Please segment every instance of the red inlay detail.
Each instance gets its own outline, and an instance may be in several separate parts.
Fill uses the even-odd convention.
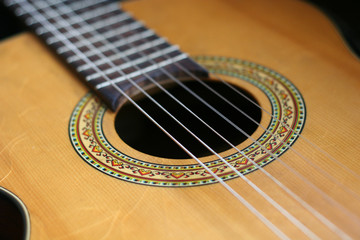
[[[88,137],[92,135],[90,130],[88,129],[84,131],[83,134],[83,135],[88,136]]]
[[[139,172],[141,175],[146,175],[151,173],[151,171],[149,170],[140,169]]]
[[[171,173],[170,175],[178,179],[179,178],[185,175],[184,173]]]
[[[102,149],[98,146],[94,146],[92,150],[94,152],[98,153],[102,152]]]

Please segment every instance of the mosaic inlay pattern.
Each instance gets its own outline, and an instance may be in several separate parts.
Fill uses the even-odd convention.
[[[224,158],[227,162],[243,174],[247,174],[273,161],[287,150],[295,142],[305,123],[305,105],[300,93],[290,81],[276,72],[260,65],[250,62],[231,58],[199,56],[194,59],[208,69],[210,73],[219,75],[235,77],[240,81],[247,81],[261,90],[268,98],[272,107],[272,120],[262,135],[257,139],[258,143],[254,143],[243,149],[239,153],[233,154]],[[89,164],[100,171],[116,178],[135,183],[157,186],[169,186],[173,187],[192,186],[214,183],[217,181],[205,169],[198,164],[184,165],[170,165],[153,163],[134,158],[126,153],[119,151],[107,141],[102,129],[102,120],[107,108],[96,96],[89,93],[76,106],[70,119],[69,130],[71,141],[78,154]],[[228,180],[238,177],[221,159],[208,162],[205,165],[224,180]]]

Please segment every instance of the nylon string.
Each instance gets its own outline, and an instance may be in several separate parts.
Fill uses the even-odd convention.
[[[109,81],[113,87],[119,91],[122,94],[155,124],[166,134],[174,141],[186,152],[193,158],[202,166],[209,171],[210,174],[216,179],[232,194],[245,206],[266,225],[272,232],[282,239],[290,239],[286,235],[265,217],[255,208],[236,192],[227,184],[207,167],[207,166],[198,159],[181,144],[177,139],[172,136],[163,128],[146,112],[133,100],[115,84],[111,83],[111,80],[105,75],[102,76]],[[43,25],[50,31],[57,32],[59,39],[63,39],[60,41],[66,42],[73,51],[82,56],[83,60],[89,64],[92,65],[91,61],[88,60],[87,57],[82,54],[77,48],[73,48],[72,43],[68,40],[55,28],[51,25],[49,21],[40,15],[34,15],[32,17],[40,18],[40,22],[47,23]],[[37,10],[33,6],[26,2],[22,2],[24,3],[21,8],[27,9]],[[97,66],[93,65],[94,69],[101,73]]]
[[[144,75],[148,77],[149,78],[150,78],[152,82],[156,84],[159,87],[160,86],[156,81],[152,79],[151,78],[151,77],[144,73]],[[175,78],[168,74],[167,71],[164,69],[160,68],[161,70],[171,78]],[[150,60],[151,62],[155,64],[157,63],[155,62],[154,62],[151,58]],[[132,43],[129,44],[134,48],[137,48],[135,47],[134,47]],[[125,55],[125,59],[126,59],[131,62],[126,56]],[[137,67],[137,66],[133,66],[137,68],[135,69],[142,70]],[[155,47],[155,48],[159,50],[158,47]],[[138,53],[141,53],[141,51],[139,52],[138,50]],[[174,99],[174,98],[172,95],[171,97]],[[143,53],[142,56],[145,56]],[[168,92],[167,94],[170,96]],[[115,49],[115,48],[116,47],[112,48]],[[164,90],[163,87],[162,90]],[[147,41],[142,41],[145,42]],[[175,63],[178,64],[180,63]],[[149,97],[148,95],[147,97]]]
[[[187,131],[194,137],[199,141],[215,155],[218,157],[226,164],[230,167],[252,187],[261,195],[272,205],[277,209],[294,224],[310,238],[313,239],[317,239],[319,238],[306,227],[289,213],[266,194],[262,191],[254,184],[250,181],[242,174],[241,174],[232,166],[213,150],[194,134],[164,108],[137,84],[129,77],[128,81],[141,91],[152,101],[172,118]],[[106,58],[106,56],[100,51],[95,48],[94,49],[101,57]],[[111,44],[107,40],[99,39],[102,43]],[[151,78],[148,74],[144,73],[144,75],[148,77],[152,82],[157,82]],[[108,61],[108,64],[116,67],[111,61]],[[79,38],[85,41],[88,41],[80,35]],[[126,74],[120,70],[119,71],[122,75]],[[57,16],[62,18],[60,14]],[[55,14],[50,16],[54,17]],[[90,41],[89,44],[93,44]],[[66,28],[65,24],[63,27]],[[135,67],[140,70],[137,66]],[[73,30],[76,32],[76,29]]]
[[[231,166],[232,170],[238,174],[241,178],[245,180],[246,178],[227,162],[223,159],[216,153],[211,149],[212,152],[220,158],[221,158],[222,161],[228,165]],[[255,163],[252,163],[259,169],[269,177],[271,178],[275,178],[272,176],[262,168],[260,167]],[[344,237],[347,235],[344,235],[328,223],[326,225],[332,229],[334,231],[338,233],[336,234],[341,234],[343,238]],[[281,184],[278,186],[283,186],[282,188],[291,195],[294,197],[294,194],[290,194],[291,193],[293,193],[290,190],[286,189],[286,190],[284,189],[284,185],[276,180],[276,181]],[[151,79],[149,79],[153,82],[159,87],[159,86],[163,87],[157,83],[155,80]],[[228,143],[230,143],[225,139],[221,136],[221,135],[216,132],[216,134]],[[176,100],[181,106],[186,108],[187,109],[183,104],[180,104],[180,101],[176,99]],[[106,80],[109,81],[113,86],[118,88],[116,85],[111,82],[111,80]],[[309,237],[309,233],[312,238],[316,237],[315,236],[308,232],[307,234]],[[307,207],[306,208],[309,210],[313,211],[315,210]],[[239,153],[243,154],[241,151],[236,148],[235,149],[240,152]],[[162,72],[167,70],[161,68]],[[166,73],[170,78],[168,71],[167,73],[165,72],[165,75]],[[266,198],[267,195],[264,195],[262,196]],[[76,29],[72,30],[71,28],[71,31],[76,31]],[[197,140],[201,141],[204,144],[206,144],[199,139]],[[302,203],[303,207],[304,205],[306,206],[306,204]],[[131,98],[128,96],[126,96],[126,98]],[[277,207],[278,210],[282,208]],[[255,142],[257,141],[253,139],[254,143]],[[103,41],[107,41],[105,38]],[[192,111],[191,113],[194,115],[195,115]],[[201,120],[203,123],[203,120],[202,119],[198,119]],[[178,65],[181,65],[177,63],[175,63]],[[123,92],[122,94],[125,96],[125,95]],[[136,103],[134,104],[138,107]],[[295,197],[298,199],[299,199],[299,197]],[[184,127],[181,123],[178,124],[180,124]],[[170,96],[168,92],[167,94]],[[164,108],[163,110],[164,110],[167,112]],[[236,147],[234,146],[232,145],[232,147]],[[214,177],[217,175],[215,174],[213,175],[215,175]],[[218,180],[218,176],[216,179]],[[63,6],[67,7],[66,5]],[[139,89],[139,86],[135,86],[138,87]],[[247,183],[250,184],[251,186],[251,183]],[[303,230],[301,231],[304,231],[304,227]],[[81,34],[80,37],[82,37]],[[114,49],[118,50],[115,48],[114,48]],[[150,61],[152,61],[151,58]],[[172,98],[174,98],[173,95]],[[131,102],[135,103],[132,101],[131,101]],[[214,131],[213,128],[212,131]],[[195,138],[197,137],[195,136],[194,136]],[[171,137],[171,138],[175,139],[172,137]],[[269,154],[271,154],[270,151]],[[193,157],[197,158],[194,156],[193,156]],[[256,191],[259,192],[259,190]],[[321,220],[324,221],[324,220],[325,219]],[[302,227],[301,224],[300,227]],[[293,131],[292,128],[291,130]],[[205,164],[204,166],[206,167]],[[260,191],[262,192],[261,189]],[[171,78],[173,78],[172,76]],[[131,80],[130,78],[129,80]],[[119,90],[121,90],[120,88]],[[163,88],[162,90],[164,90]],[[148,97],[150,97],[149,95]],[[211,172],[210,170],[209,172]]]

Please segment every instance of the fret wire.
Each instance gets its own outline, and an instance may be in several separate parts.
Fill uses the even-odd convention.
[[[108,73],[111,73],[117,70],[118,69],[123,69],[129,67],[130,67],[131,64],[135,64],[136,65],[144,62],[148,60],[149,59],[154,59],[161,56],[162,53],[163,55],[163,52],[168,53],[179,50],[177,46],[173,46],[173,45],[166,48],[165,47],[165,51],[161,51],[155,52],[149,55],[148,58],[143,57],[139,58],[136,59],[130,62],[125,62],[119,65],[117,65],[117,68],[112,68],[105,70],[107,71],[111,71]],[[94,62],[95,65],[100,65],[104,63],[105,63],[106,60],[102,59],[98,59],[100,60]],[[108,58],[113,62],[115,62],[117,60],[121,60],[121,56],[118,54],[112,56],[116,56],[116,58],[112,59]],[[79,71],[84,70],[85,70],[90,67],[86,65],[84,66],[80,68],[82,69],[78,69]]]
[[[106,4],[117,4],[119,3],[108,0],[97,0],[93,1],[89,0],[83,1],[73,2],[75,1],[67,0],[68,4],[65,4],[70,8],[75,11],[85,10],[86,8],[93,7],[101,7],[105,5]],[[63,0],[59,0],[60,4],[62,1]]]
[[[146,30],[146,31],[132,35],[126,38],[123,38],[117,41],[116,41],[114,45],[118,48],[119,47],[126,46],[126,41],[130,42],[134,42],[140,40],[140,39],[145,37],[154,36],[154,32],[151,30]],[[109,45],[104,45],[104,47],[97,48],[101,51],[105,51],[110,50],[112,49],[107,46]],[[70,63],[79,59],[78,58],[75,54],[75,56],[69,59],[68,62]],[[90,42],[99,41],[96,35],[92,38],[91,38]],[[110,60],[114,60],[118,58],[118,57],[119,56],[116,55],[108,57]],[[89,54],[92,52],[85,52],[84,54],[88,56],[88,57],[92,57],[93,55]],[[87,45],[83,42],[84,44],[83,46]]]
[[[96,74],[94,76],[90,76],[86,79],[88,80],[91,80],[96,78],[99,76]],[[119,79],[115,79],[115,81],[121,81],[121,77],[120,79],[118,78]],[[131,48],[130,51],[131,52],[135,53]],[[92,57],[92,55],[90,55],[90,56],[86,54],[88,57]],[[78,69],[80,68],[81,71],[82,67],[81,65]],[[103,86],[99,85],[101,86],[97,86],[101,88]],[[148,69],[152,69],[151,67]],[[74,60],[76,57],[75,55]],[[73,60],[72,58],[71,60]]]
[[[121,34],[125,32],[121,31],[121,28],[118,28],[118,31],[111,31],[111,34],[105,34],[104,33],[105,37],[109,37],[114,35],[117,34]],[[127,27],[128,28],[132,29],[137,27],[141,27],[142,25],[141,23],[137,23],[135,22],[133,28],[132,26],[128,24]],[[114,18],[112,18],[119,22],[123,20],[124,20],[124,16],[122,19],[118,17]],[[102,23],[103,21],[100,22],[100,24],[105,25],[111,24],[114,20],[112,22],[108,22]],[[64,7],[60,6],[61,10],[64,14],[65,9],[64,8]],[[59,53],[62,53],[62,51],[66,51],[66,49],[61,49],[63,50],[58,50]],[[125,18],[128,17],[130,18],[130,16],[126,14],[125,17]],[[96,24],[94,25],[94,24],[92,25],[98,27],[97,26]],[[121,13],[120,15],[122,15]],[[111,18],[110,20],[112,20]],[[97,28],[96,30],[98,30]]]
[[[117,59],[119,59],[119,54],[114,54],[112,55],[111,55],[106,58],[101,58],[105,61],[113,61]],[[159,38],[152,41],[150,42],[154,44],[154,46],[155,46],[166,43],[166,40],[162,39],[163,38]],[[93,57],[97,55],[94,51],[90,50],[86,51],[84,51],[83,54],[89,58]],[[128,56],[135,53],[134,49],[130,49],[123,51],[121,54]],[[109,46],[104,46],[105,48],[98,48],[98,52],[99,51],[103,53],[111,50],[111,48],[107,48]],[[142,50],[146,50],[148,48],[152,47],[152,46],[148,44],[144,44],[138,47]],[[76,59],[75,57],[76,55],[70,60]],[[93,77],[89,76],[91,80],[91,78]]]
[[[84,29],[76,29],[80,31],[76,32],[77,33],[71,32],[63,33],[66,38],[76,37],[80,35],[83,35],[89,32]],[[112,31],[110,32],[104,33],[105,36],[110,37],[114,36],[120,33],[120,34],[124,32],[125,28],[119,28],[113,32]],[[138,22],[135,22],[131,24],[132,29],[131,30],[142,27],[143,26],[142,24]],[[60,19],[56,21],[58,23],[53,25],[57,28],[60,28],[61,24],[62,24],[67,21],[61,20]],[[101,23],[100,23],[96,25],[97,29],[97,30],[104,27]],[[127,14],[123,14],[125,15],[122,15],[122,20],[124,20],[128,19],[128,15]],[[58,19],[59,17],[60,15],[57,16],[52,18],[54,19]]]
[[[118,65],[118,68],[123,69],[128,67],[133,63],[134,64],[136,65],[144,62],[148,60],[148,58],[150,59],[154,59],[162,55],[163,54],[167,54],[171,52],[179,50],[179,47],[175,45],[171,45],[163,50],[164,51],[158,51],[148,55],[148,57],[142,57],[132,61],[132,63],[131,62],[126,62],[120,65]],[[122,57],[121,58],[120,54],[115,54],[112,56],[108,58],[112,61],[120,60]],[[99,59],[99,60],[92,62],[96,65],[99,65],[105,62],[107,60],[103,59]],[[91,66],[85,65],[79,70],[85,70]],[[115,70],[117,68],[111,68]]]
[[[51,32],[56,36],[58,40],[67,45],[74,50],[77,54],[81,55],[81,52],[78,51],[66,37],[59,32],[57,30],[52,24],[45,25],[45,26],[50,33]],[[21,5],[19,6],[22,8],[27,9],[26,6],[28,7],[32,7],[34,10],[35,8],[27,2],[25,1],[21,1],[26,4],[25,5],[25,6]],[[84,55],[81,59],[89,64],[91,64],[91,60],[90,62]],[[37,15],[40,17],[45,19],[42,20],[42,22],[46,22],[49,20],[47,19],[41,15]],[[37,16],[36,14],[35,17]],[[34,11],[35,13],[35,10]]]
[[[143,73],[148,73],[158,68],[158,66],[163,67],[164,67],[172,63],[172,61],[168,59],[161,62],[160,63],[149,66],[141,70],[136,71],[128,74],[126,76],[122,76],[111,80],[111,84],[110,82],[104,82],[99,84],[95,86],[95,89],[99,90],[100,89],[108,86],[113,83],[115,84],[121,82],[125,80],[127,80],[127,78],[131,78],[139,76],[145,74]],[[183,53],[172,59],[175,62],[182,60],[188,57],[188,55],[184,53]],[[95,75],[97,76],[90,78],[86,78],[87,81],[91,81],[92,80],[96,78],[94,77],[98,77],[98,74]]]
[[[119,39],[111,42],[114,43],[115,47],[118,48],[126,46],[129,42],[135,42],[145,38],[152,37],[157,37],[158,40],[158,38],[152,30],[147,30],[140,32],[136,32],[133,34],[129,36]],[[101,51],[104,51],[111,50],[111,47],[107,46],[109,45],[104,45],[104,47],[101,47]],[[108,37],[105,36],[106,39],[111,38],[116,36],[115,34],[114,36]],[[95,35],[94,38],[97,39],[99,38]],[[164,39],[163,37],[162,39]]]
[[[103,33],[103,36],[106,38],[110,38],[120,34],[126,33],[126,32],[138,29],[142,27],[144,27],[142,23],[138,22],[133,22],[125,26],[122,26],[116,29],[113,29],[113,31],[110,31]],[[100,29],[101,27],[97,28]]]
[[[102,22],[107,25],[110,25],[117,22],[124,21],[121,18],[123,14],[128,16],[128,18],[131,18],[130,14],[122,11],[119,9],[116,3],[111,3],[107,5],[101,5],[101,8],[96,8],[94,9],[81,14],[77,13],[77,14],[81,16],[81,19],[77,18],[77,20],[73,19],[74,17],[75,16],[70,16],[66,21],[72,24],[84,22],[84,21],[95,20],[98,18]],[[62,14],[62,15],[66,15],[75,11],[76,12],[77,11],[69,7],[67,8],[63,6],[67,6],[63,4],[59,5],[61,6],[54,6],[57,8],[61,8]],[[44,11],[51,9],[53,9],[49,6],[45,7],[45,6],[41,9]],[[109,16],[105,16],[102,18],[96,15],[99,14],[100,16],[105,15],[110,13],[114,13]],[[109,12],[104,12],[103,9],[105,7],[109,8]],[[56,10],[55,12],[54,12],[56,16],[60,16]],[[88,18],[84,17],[89,14]],[[93,14],[95,10],[97,14]],[[121,17],[118,20],[117,17]],[[115,13],[120,13],[121,14],[117,14]],[[93,24],[95,23],[90,23]]]
[[[94,2],[87,0],[88,1],[84,1],[76,3],[70,3],[71,8],[72,10],[71,11],[76,11],[83,10],[92,6],[95,6],[99,4],[102,4],[101,6],[105,6],[103,4],[109,2],[109,5],[114,4],[112,5],[116,5],[116,9],[118,5],[116,4],[118,3],[110,2],[107,0],[101,0]],[[26,0],[4,0],[5,5],[8,7],[12,7],[16,4],[18,4],[26,2]],[[64,4],[64,1],[60,0],[52,0],[50,5],[48,2],[48,6],[55,6],[59,4]],[[31,15],[37,11],[33,10],[35,11],[28,11],[27,13]],[[39,1],[38,3],[42,4],[44,3]],[[86,3],[88,4],[83,4]],[[70,13],[70,9],[69,12]]]
[[[111,9],[110,7],[108,8],[112,10],[111,11],[105,12],[100,12],[100,11],[96,9],[92,11],[86,11],[84,14],[83,12],[84,17],[84,21],[94,21],[97,19],[102,19],[109,14],[114,14],[119,11],[119,9],[114,7],[115,6],[111,6]],[[73,25],[81,23],[79,20],[74,20],[68,19],[69,23],[70,23]],[[96,13],[93,13],[93,11],[96,11]]]
[[[124,26],[120,28],[118,28],[112,31],[110,31],[104,34],[104,37],[109,38],[111,38],[119,34],[125,33],[126,31],[130,32],[143,27],[143,26],[141,23],[135,22],[134,23],[127,25],[131,27],[131,29],[130,30]],[[84,30],[83,32],[75,34],[71,32],[65,33],[64,35],[68,38],[75,37],[89,33]],[[60,50],[63,52],[69,51],[66,47],[66,46]],[[93,40],[91,39],[96,39],[96,36],[93,36],[89,38],[91,42]],[[78,47],[82,47],[86,45],[85,43],[81,43]],[[106,47],[107,46],[103,46],[101,51],[105,51]],[[80,40],[79,42],[81,42]]]
[[[118,7],[118,3],[114,2],[107,5],[102,5],[101,7],[93,9],[94,10],[88,10],[82,13],[77,13],[86,21],[90,20],[94,18],[102,18],[102,16],[107,14],[111,14],[115,12],[120,11]],[[75,10],[71,8],[74,12],[78,12],[80,10]],[[70,13],[70,10],[69,11]],[[77,21],[76,22],[77,24]]]
[[[105,18],[101,18],[97,17],[86,19],[94,21],[91,24],[96,28],[100,28],[106,26],[110,26],[117,23],[121,22],[127,19],[130,19],[131,17],[128,13],[124,12],[122,12],[118,9],[115,11],[114,9],[114,13],[121,13]],[[74,20],[72,19],[73,17],[70,18],[65,20],[69,23],[70,24],[72,25],[77,24],[82,22],[78,19],[79,20]],[[59,27],[59,23],[57,22],[53,24],[57,27]],[[81,31],[83,30],[82,27],[76,29]],[[58,15],[54,15],[56,16],[60,16],[59,13]],[[60,21],[64,21],[64,20],[60,20]]]
[[[154,46],[161,44],[166,43],[166,39],[165,41],[163,38],[157,39],[150,41],[152,42],[156,45]],[[106,52],[112,50],[109,46],[110,45],[105,45],[102,47],[98,48],[98,50],[102,52]],[[97,54],[90,50],[83,53],[89,58],[91,57],[96,55]],[[133,49],[129,49],[121,52],[127,56],[130,55],[134,53]],[[115,60],[119,58],[119,54],[113,54],[115,55],[108,56],[107,59],[111,60]],[[142,50],[145,50],[150,47],[152,47],[147,44],[143,44],[145,45],[140,46]],[[125,44],[123,44],[117,47],[126,46],[126,44]]]
[[[187,57],[187,55],[183,54],[179,56],[178,56],[175,58],[174,58],[177,62],[178,60],[178,59]],[[164,61],[160,64],[164,66],[169,63],[169,61],[165,62],[167,61]],[[149,71],[155,68],[154,66],[151,66],[146,69],[149,70]],[[63,22],[64,25],[65,23],[65,25],[69,23]],[[136,74],[138,74],[137,72]]]
[[[46,34],[49,35],[49,33],[46,29],[41,26],[37,27],[33,25],[38,24],[42,24],[34,20],[34,18],[28,13],[33,13],[31,12],[26,12],[22,10],[18,7],[14,11],[17,16],[24,18],[24,22],[29,26],[34,28],[37,35],[41,36]],[[62,3],[62,1],[58,1],[52,2],[53,3],[49,6],[45,6],[42,1],[38,2],[41,6],[43,11],[45,11],[51,6],[55,6]],[[49,45],[52,45],[59,42],[57,39],[52,37],[53,36],[46,36],[48,37],[44,37]],[[16,1],[10,1],[12,0],[8,1],[7,0],[7,5],[10,6],[17,5],[24,1],[20,0]],[[86,2],[88,3],[86,4],[80,4],[78,10],[87,8],[93,4],[93,3]],[[114,8],[114,10],[120,11],[116,5],[118,5],[116,3],[112,3],[105,6],[110,6],[109,9]],[[59,54],[63,53],[62,51],[58,51]],[[104,2],[99,0],[97,4],[102,2]],[[113,18],[112,21],[116,21]],[[101,25],[97,26],[101,28]],[[83,35],[86,32],[82,32]],[[127,13],[123,16],[128,15]],[[67,19],[70,20],[70,23],[72,19]],[[57,25],[56,21],[54,24]],[[52,38],[48,40],[47,41],[48,38]],[[120,18],[117,20],[121,20]],[[68,36],[66,37],[70,37],[72,36]],[[73,24],[75,21],[72,22]],[[48,19],[51,20],[51,18]],[[70,54],[65,54],[68,55]]]
[[[39,27],[37,28],[33,26],[36,24],[42,24],[40,23],[35,21],[33,17],[30,14],[34,12],[26,12],[20,8],[16,8],[14,12],[18,17],[22,17],[25,18],[24,21],[28,26],[35,28],[35,32],[39,35],[42,35],[48,33],[43,27]],[[41,10],[45,11],[49,9],[50,6],[55,6],[59,4],[62,4],[62,1],[53,1],[51,5],[46,6],[43,2],[40,1],[37,3],[41,5]],[[4,3],[8,6],[9,6],[17,5],[26,1],[22,0],[15,1],[8,0]],[[87,4],[79,4],[79,7],[74,9],[76,10],[85,9],[91,6],[92,6],[93,3],[87,2]],[[111,3],[107,5],[109,9],[114,8],[114,10],[120,11],[118,8],[116,3]],[[57,42],[57,38],[52,38],[52,39],[45,41],[50,45]],[[97,4],[100,4],[106,1],[97,1],[96,5]],[[56,22],[53,24],[58,26],[56,27],[59,27]],[[110,21],[115,22],[115,18]],[[28,15],[28,17],[27,17],[23,15]],[[119,18],[118,20],[123,20]],[[69,9],[69,13],[71,12]],[[128,17],[128,14],[123,15],[127,15]],[[71,22],[74,23],[75,21]],[[101,27],[101,25],[98,26]],[[85,33],[84,31],[83,34]],[[66,36],[69,37],[71,36]]]
[[[86,22],[90,24],[97,24],[97,22],[103,23],[108,26],[122,21],[122,19],[118,19],[118,17],[122,18],[122,15],[127,15],[129,19],[130,18],[131,18],[130,14],[126,12],[122,11],[118,8],[117,8],[112,11],[112,12],[105,14],[101,15],[97,17],[85,19],[83,22]],[[74,21],[80,25],[82,23],[79,18],[74,18],[78,20],[72,20]],[[72,18],[75,17],[70,15],[71,19]]]
[[[128,37],[123,38],[115,41],[115,42],[112,43],[117,47],[125,46],[127,40],[129,42],[134,42],[139,40],[143,38],[148,38],[146,37],[154,36],[154,32],[151,30],[149,29],[142,32],[136,33]],[[79,41],[74,43],[74,45],[78,48],[88,45],[83,41]],[[88,38],[88,41],[92,43],[94,43],[99,42],[97,37],[95,36]]]

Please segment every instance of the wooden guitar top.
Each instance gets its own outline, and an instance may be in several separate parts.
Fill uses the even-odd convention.
[[[30,239],[277,239],[276,235],[219,183],[192,187],[157,187],[131,183],[108,176],[90,166],[75,151],[69,139],[69,120],[76,105],[88,91],[72,72],[31,33],[23,33],[0,43],[0,185],[16,194],[25,204],[30,215]],[[263,168],[342,230],[336,233],[260,171],[254,171],[246,176],[314,233],[322,239],[359,238],[360,201],[359,128],[360,112],[360,64],[358,59],[349,51],[334,27],[325,16],[312,6],[303,2],[279,0],[273,1],[260,0],[252,1],[220,0],[145,0],[124,2],[122,7],[144,22],[149,27],[192,56],[222,56],[250,61],[272,69],[289,79],[301,93],[306,105],[306,121],[301,135],[313,143],[300,138],[291,147],[322,169],[310,165],[294,151],[287,150],[280,158],[303,176],[305,181],[276,160]],[[306,235],[244,181],[239,177],[226,182],[291,239],[304,239]],[[115,113],[108,111],[104,115],[102,126],[105,135],[114,147],[136,158],[152,162],[178,165],[194,163],[192,159],[184,160],[164,159],[143,153],[125,144],[118,136],[114,128]],[[267,97],[248,83],[238,83],[253,93],[259,93],[258,101],[266,110],[272,111]],[[270,122],[264,113],[262,121],[265,125]],[[238,146],[245,147],[252,141],[248,140]],[[235,78],[229,76],[228,81],[235,83]],[[254,135],[261,136],[261,128]]]

